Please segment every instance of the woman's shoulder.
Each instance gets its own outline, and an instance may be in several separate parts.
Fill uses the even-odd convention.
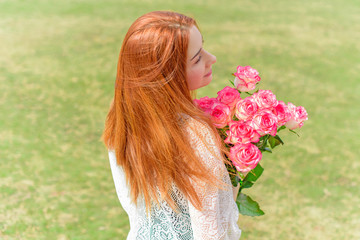
[[[184,131],[189,138],[190,144],[197,143],[195,146],[197,146],[199,142],[207,145],[210,146],[216,146],[215,142],[216,142],[214,134],[210,127],[209,127],[207,123],[203,122],[188,115],[184,115],[182,118],[182,126]]]
[[[187,130],[191,130],[192,129],[197,130],[197,132],[210,132],[210,130],[206,123],[200,121],[186,114],[182,113],[180,114],[179,115],[179,121],[181,126]]]

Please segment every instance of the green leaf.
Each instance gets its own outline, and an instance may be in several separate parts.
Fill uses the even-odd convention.
[[[286,126],[284,125],[282,126],[276,131],[279,132],[284,129],[286,129]]]
[[[236,203],[238,207],[239,213],[243,214],[241,215],[252,216],[260,216],[265,214],[260,208],[258,203],[253,200],[248,196],[242,193],[240,193],[237,198],[236,201]]]
[[[270,147],[273,148],[275,147],[276,143],[276,139],[275,138],[271,136],[271,138],[270,136],[268,140],[269,140]]]
[[[244,180],[245,181],[249,181],[254,182],[260,177],[264,170],[259,163],[255,168],[248,173]]]
[[[249,181],[245,181],[245,183],[244,181],[241,187],[242,188],[248,188],[252,187],[254,183]]]
[[[235,87],[234,82],[235,81],[230,80],[229,81],[232,85],[233,86]]]
[[[276,137],[270,136],[268,140],[272,149],[281,144],[283,144],[283,143],[279,136],[278,135],[274,136]]]
[[[284,145],[284,143],[280,137],[278,136],[280,135],[276,135],[275,138],[279,141],[280,141],[281,144]]]

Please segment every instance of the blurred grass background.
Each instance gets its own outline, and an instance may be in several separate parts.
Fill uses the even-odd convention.
[[[274,153],[265,155],[262,161],[265,172],[256,185],[246,192],[259,202],[266,215],[256,218],[241,216],[238,223],[243,232],[241,239],[360,239],[360,164],[359,160],[360,134],[360,40],[360,2],[356,0],[312,0],[294,1],[276,0],[207,1],[123,0],[64,0],[60,1],[40,0],[0,0],[0,239],[125,239],[129,229],[128,220],[117,199],[108,161],[107,151],[99,140],[108,108],[113,95],[117,60],[122,40],[130,24],[139,16],[153,10],[173,10],[192,16],[198,21],[204,37],[206,49],[217,56],[212,84],[198,91],[198,96],[215,96],[217,91],[226,86],[237,65],[250,65],[259,71],[262,78],[260,88],[272,90],[280,100],[304,106],[308,110],[309,120],[299,132],[300,138],[287,132],[281,133],[286,145],[276,149]]]

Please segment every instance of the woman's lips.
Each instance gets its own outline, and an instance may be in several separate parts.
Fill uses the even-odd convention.
[[[212,70],[210,70],[210,72],[205,75],[204,76],[204,77],[208,77],[212,74]]]

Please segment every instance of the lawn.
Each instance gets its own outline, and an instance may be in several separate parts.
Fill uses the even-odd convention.
[[[321,240],[326,239],[360,239],[360,164],[359,158],[360,136],[360,1],[314,0],[293,1],[277,0],[206,1],[124,0],[67,0],[61,1],[37,0],[0,0],[0,239],[77,239],[125,239],[129,228],[128,219],[117,198],[111,174],[106,150],[100,139],[104,122],[113,93],[117,61],[122,40],[130,24],[139,16],[153,10],[172,10],[184,13],[197,19],[205,41],[204,47],[218,58],[213,68],[214,78],[210,85],[198,91],[198,96],[215,96],[217,91],[228,84],[237,65],[250,65],[260,72],[262,89],[271,89],[280,100],[304,106],[308,111],[309,119],[299,131],[300,138],[288,131],[282,134],[285,145],[264,156],[262,162],[265,172],[255,186],[246,192],[259,202],[266,214],[261,217],[240,216],[238,223],[243,232],[241,239],[251,240],[264,239],[278,240],[299,239]]]

